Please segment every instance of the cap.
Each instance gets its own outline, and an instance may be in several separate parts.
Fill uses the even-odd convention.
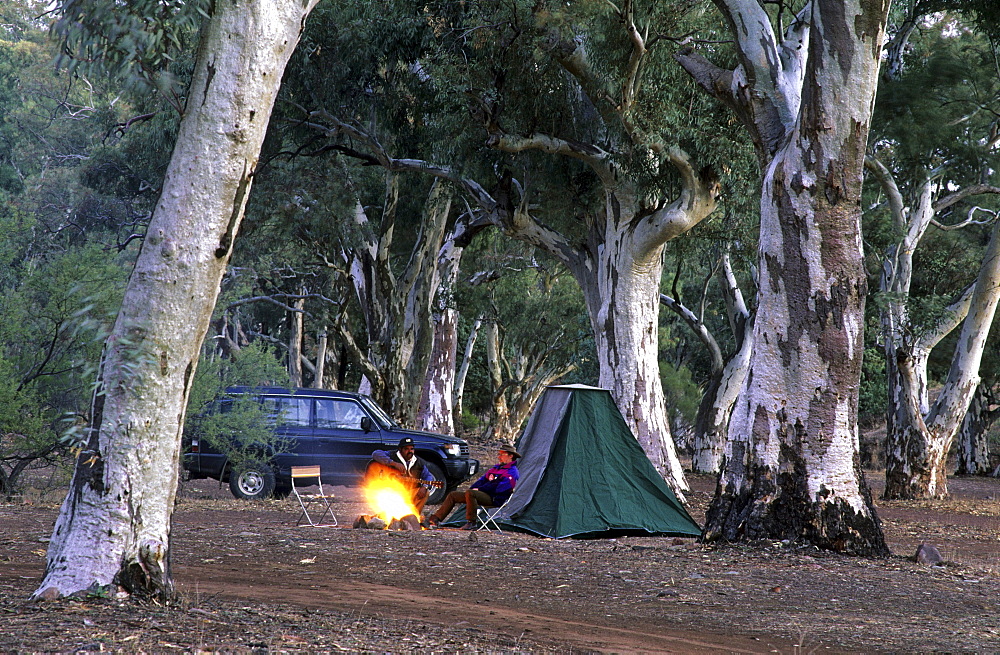
[[[410,437],[404,437],[399,441],[398,446],[398,450],[406,446],[414,446],[415,444],[414,440]]]

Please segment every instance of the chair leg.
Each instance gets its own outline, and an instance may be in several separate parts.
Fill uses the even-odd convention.
[[[477,518],[480,524],[476,527],[476,531],[484,529],[491,531],[502,532],[502,529],[496,521],[496,516],[498,516],[502,508],[498,507],[491,507],[489,508],[481,506],[477,508]]]

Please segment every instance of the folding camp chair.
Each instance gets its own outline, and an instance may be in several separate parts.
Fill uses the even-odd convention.
[[[301,511],[296,523],[297,526],[309,525],[315,527],[336,527],[338,523],[330,502],[336,497],[331,493],[327,493],[321,479],[320,465],[309,466],[291,467],[292,490],[300,505]],[[308,493],[300,492],[300,488],[310,486],[314,484],[319,486],[319,493]],[[320,508],[313,508],[314,514],[321,509],[318,520],[314,520],[308,510],[308,505],[318,504]],[[331,522],[323,522],[328,515]]]
[[[479,531],[485,529],[488,531],[502,532],[502,529],[496,521],[496,519],[501,513],[506,503],[497,507],[491,507],[477,506],[477,513],[478,525],[474,531]]]

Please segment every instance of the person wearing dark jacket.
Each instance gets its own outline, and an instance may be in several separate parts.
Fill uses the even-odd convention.
[[[445,519],[457,504],[465,504],[466,523],[462,527],[463,531],[475,529],[478,506],[491,507],[498,507],[506,503],[513,491],[519,478],[516,460],[521,456],[512,446],[504,445],[498,451],[499,463],[490,469],[465,491],[454,491],[448,494],[439,508],[427,518],[430,526],[435,526]]]
[[[372,454],[373,461],[382,467],[370,465],[368,475],[381,474],[387,471],[404,482],[412,491],[412,501],[419,517],[429,496],[428,485],[421,485],[421,481],[429,483],[435,481],[424,460],[415,454],[414,439],[405,436],[399,443],[395,451],[376,450]]]

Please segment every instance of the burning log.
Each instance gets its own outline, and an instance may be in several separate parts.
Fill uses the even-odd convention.
[[[394,530],[416,530],[418,531],[422,529],[419,519],[413,514],[410,514],[403,517],[395,519],[389,524],[389,529]]]
[[[353,525],[354,529],[363,529],[405,531],[419,531],[423,528],[418,517],[414,514],[410,514],[400,518],[394,518],[388,523],[381,516],[362,515],[358,516]]]
[[[381,530],[385,529],[388,525],[385,520],[378,516],[360,515],[355,521],[353,525],[354,529],[374,529]]]

